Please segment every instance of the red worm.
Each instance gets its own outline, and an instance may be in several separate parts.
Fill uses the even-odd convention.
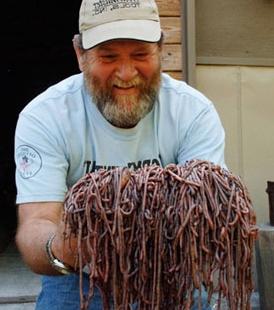
[[[146,166],[135,171],[123,167],[109,170],[100,169],[81,178],[67,193],[64,204],[64,220],[69,232],[64,238],[78,237],[78,255],[77,260],[80,276],[81,309],[86,310],[92,297],[95,285],[99,287],[103,301],[104,309],[132,309],[134,303],[139,310],[154,309],[190,309],[193,303],[195,288],[200,290],[203,285],[208,292],[209,302],[213,293],[218,293],[218,307],[221,308],[221,299],[226,299],[231,309],[250,309],[250,297],[253,289],[252,266],[253,247],[258,233],[256,218],[247,189],[239,177],[211,162],[199,160],[192,160],[182,165],[171,164],[163,168],[156,165]],[[85,263],[89,271],[90,283],[89,292],[85,295],[82,289],[82,272]]]

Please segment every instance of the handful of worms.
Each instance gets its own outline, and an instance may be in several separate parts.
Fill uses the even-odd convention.
[[[80,271],[80,291],[81,309],[87,309],[93,295],[95,285],[99,288],[105,309],[191,309],[195,295],[198,300],[198,308],[202,310],[202,289],[206,290],[209,304],[213,294],[218,296],[217,309],[221,309],[221,303],[225,299],[230,309],[251,309],[250,301],[253,288],[252,263],[254,242],[257,236],[256,218],[247,189],[239,177],[225,169],[208,161],[193,160],[180,165],[171,164],[163,168],[156,165],[148,166],[135,171],[126,168],[102,169],[85,175],[68,191],[64,205],[64,220],[70,232],[65,238],[78,237],[77,267]],[[89,292],[85,295],[82,288],[82,270],[88,268],[90,283]]]

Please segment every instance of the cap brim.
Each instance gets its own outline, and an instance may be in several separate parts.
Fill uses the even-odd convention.
[[[149,42],[156,42],[160,40],[161,36],[161,29],[159,21],[149,20],[120,20],[122,21],[117,21],[100,25],[87,30],[82,32],[82,43],[84,49],[89,49],[94,47],[99,44],[110,40],[121,39],[128,39],[139,40]]]

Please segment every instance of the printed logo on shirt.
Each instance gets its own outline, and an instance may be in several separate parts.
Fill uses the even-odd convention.
[[[42,165],[42,159],[40,155],[34,148],[27,145],[20,145],[16,150],[16,160],[17,168],[22,178],[27,179],[32,177],[37,174],[37,172],[41,169]]]
[[[136,170],[143,167],[147,165],[148,166],[155,164],[161,166],[160,158],[160,156],[158,160],[157,158],[153,159],[140,160],[137,162],[129,162],[126,166],[130,169]],[[108,170],[116,168],[118,166],[109,166],[99,165],[95,162],[97,161],[90,162],[92,161],[85,161],[84,165],[85,167],[85,173],[88,173],[96,171],[102,168]]]

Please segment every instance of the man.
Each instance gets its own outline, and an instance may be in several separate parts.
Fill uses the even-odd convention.
[[[19,249],[25,261],[35,273],[43,274],[42,291],[38,298],[36,309],[79,309],[79,279],[77,274],[73,272],[75,243],[70,246],[63,243],[64,226],[62,220],[62,210],[64,197],[68,189],[85,174],[101,167],[127,166],[135,169],[144,165],[155,163],[164,166],[170,163],[180,164],[191,159],[205,159],[224,166],[224,131],[213,104],[200,93],[184,83],[161,73],[161,61],[162,35],[157,7],[153,0],[137,0],[117,2],[90,0],[83,0],[80,11],[79,23],[80,35],[75,36],[73,42],[81,73],[70,77],[51,87],[28,104],[20,114],[16,129],[15,148],[18,215],[19,223],[16,240]],[[102,309],[101,299],[96,292],[89,309]],[[84,290],[88,289],[88,275],[84,280]]]

